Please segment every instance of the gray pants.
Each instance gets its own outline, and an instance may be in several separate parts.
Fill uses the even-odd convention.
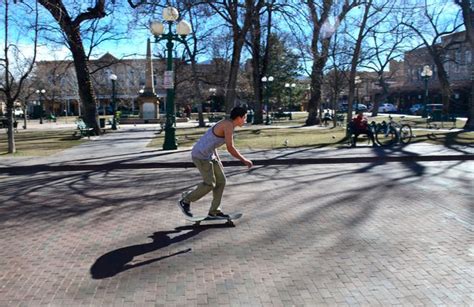
[[[193,158],[193,162],[198,169],[203,179],[203,182],[199,183],[195,189],[183,197],[186,202],[194,202],[198,200],[207,194],[212,190],[213,194],[213,198],[209,212],[211,213],[215,212],[220,209],[220,205],[225,185],[226,185],[226,178],[224,173],[223,166],[220,161],[214,160],[205,160],[197,159]]]

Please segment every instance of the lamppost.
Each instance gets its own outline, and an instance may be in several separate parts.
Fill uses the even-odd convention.
[[[358,111],[359,99],[359,85],[362,81],[360,77],[358,76],[356,76],[354,81],[356,90],[356,96],[355,113],[359,112]]]
[[[428,101],[428,82],[431,77],[433,73],[433,72],[431,69],[430,65],[424,65],[422,72],[420,73],[421,77],[424,81],[425,92],[424,99],[424,109],[423,114],[426,115],[426,105]]]
[[[289,93],[289,105],[288,103],[290,110],[291,112],[292,110],[292,91],[296,86],[296,84],[295,83],[289,84],[291,83],[285,83],[285,88],[288,89]]]
[[[269,109],[269,105],[270,87],[270,83],[274,81],[274,77],[272,76],[263,76],[261,80],[265,85],[265,90],[266,108],[266,118],[265,125],[270,125]]]
[[[217,90],[216,88],[209,88],[209,92],[211,96],[211,105],[210,107],[212,113],[213,109],[215,113],[216,109],[216,104],[215,97]]]
[[[174,45],[172,41],[176,41],[186,45],[185,37],[191,32],[191,27],[188,22],[181,20],[176,26],[176,34],[172,34],[172,26],[177,20],[179,16],[179,12],[176,8],[169,6],[163,10],[163,19],[168,25],[168,33],[164,34],[165,26],[162,22],[156,21],[151,22],[150,29],[155,38],[155,44],[166,39],[167,55],[167,71],[165,71],[164,80],[164,86],[167,90],[166,103],[166,113],[165,134],[165,138],[163,146],[163,150],[174,150],[178,148],[175,135],[176,126],[174,97],[174,90],[173,57],[172,53]]]
[[[113,130],[117,130],[116,119],[116,92],[115,83],[117,79],[117,75],[113,74],[112,73],[109,77],[110,81],[111,79],[112,87],[112,114],[112,124],[111,129]],[[105,107],[104,105],[104,109],[105,111]]]
[[[45,94],[46,90],[44,89],[39,90],[39,89],[35,91],[37,93],[40,104],[40,119],[39,123],[42,124],[43,124],[43,95]]]

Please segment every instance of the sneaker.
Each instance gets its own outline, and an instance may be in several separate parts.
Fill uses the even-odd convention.
[[[217,211],[215,212],[209,212],[208,215],[210,217],[227,218],[230,216],[226,214],[225,214],[221,211]]]
[[[191,212],[190,211],[190,204],[185,202],[184,199],[181,199],[178,204],[178,205],[181,210],[186,216],[191,217],[193,216]]]

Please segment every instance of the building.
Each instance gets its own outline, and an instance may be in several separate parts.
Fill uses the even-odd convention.
[[[432,76],[428,81],[428,103],[442,103],[441,88],[438,76],[438,72],[433,60],[426,47],[424,47],[406,52],[402,63],[394,61],[390,63],[390,72],[394,72],[394,83],[391,87],[391,98],[398,103],[401,109],[407,109],[412,105],[416,103],[424,103],[425,95],[425,84],[421,74],[424,66],[428,64],[433,72]],[[448,35],[443,37],[439,45],[440,49],[444,51],[444,55],[443,64],[448,76],[451,90],[450,103],[450,113],[461,115],[466,115],[469,108],[469,98],[471,91],[472,83],[471,74],[473,62],[472,59],[472,51],[469,45],[465,40],[466,32],[461,32]]]
[[[388,85],[388,97],[384,98],[383,91],[379,83],[379,78],[376,72],[361,71],[357,72],[360,82],[356,86],[356,90],[354,100],[366,104],[376,102],[383,102],[387,101],[396,104],[399,110],[406,111],[415,103],[424,103],[425,97],[425,82],[421,75],[424,66],[429,65],[434,73],[428,81],[428,103],[442,103],[441,90],[436,67],[433,60],[426,47],[422,47],[404,53],[404,59],[400,61],[392,60],[389,64],[389,71],[383,72],[383,77]],[[469,109],[469,101],[472,85],[471,71],[474,64],[472,58],[472,51],[464,38],[466,32],[460,32],[442,37],[439,47],[445,50],[444,61],[444,67],[448,75],[451,91],[450,112],[457,115],[466,116]],[[347,103],[348,89],[347,80],[349,71],[339,71],[337,97],[334,92],[336,75],[334,71],[330,71],[325,76],[325,83],[323,89],[323,101],[330,107],[332,101],[336,100],[340,103]]]
[[[117,75],[116,86],[116,97],[118,104],[118,109],[124,111],[132,113],[138,113],[138,97],[145,86],[146,81],[145,70],[146,58],[120,59],[110,53],[106,53],[98,59],[89,61],[89,68],[97,101],[97,106],[100,114],[111,114],[111,108],[112,86],[109,78],[111,74]],[[36,67],[34,81],[39,93],[31,98],[30,106],[33,107],[42,103],[46,114],[67,115],[81,115],[81,110],[77,82],[73,61],[38,61]],[[226,80],[226,72],[229,64],[221,59],[217,59],[204,63],[196,65],[196,72],[199,81],[198,86],[203,97],[198,99],[192,81],[191,65],[181,60],[174,59],[175,79],[175,102],[178,109],[190,104],[203,102],[197,100],[209,100],[209,88],[217,88],[219,92],[223,92],[222,80]],[[155,93],[161,102],[165,102],[166,90],[163,86],[164,74],[166,67],[166,59],[155,59],[153,61],[153,78]],[[164,108],[164,103],[160,103],[161,113],[165,113]],[[40,92],[44,89],[44,93]]]

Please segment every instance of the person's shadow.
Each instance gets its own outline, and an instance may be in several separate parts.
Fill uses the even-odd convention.
[[[95,262],[90,269],[90,273],[93,279],[101,279],[114,276],[121,272],[155,262],[160,261],[164,259],[191,251],[191,247],[178,252],[171,254],[133,264],[129,264],[134,258],[134,257],[158,250],[172,244],[186,240],[196,235],[205,230],[215,228],[223,228],[228,226],[224,224],[216,224],[214,225],[206,225],[198,227],[187,226],[183,227],[178,227],[171,231],[163,231],[155,232],[153,235],[149,236],[153,241],[149,243],[124,247],[107,253],[99,257]],[[172,238],[168,235],[191,229],[187,232]]]

